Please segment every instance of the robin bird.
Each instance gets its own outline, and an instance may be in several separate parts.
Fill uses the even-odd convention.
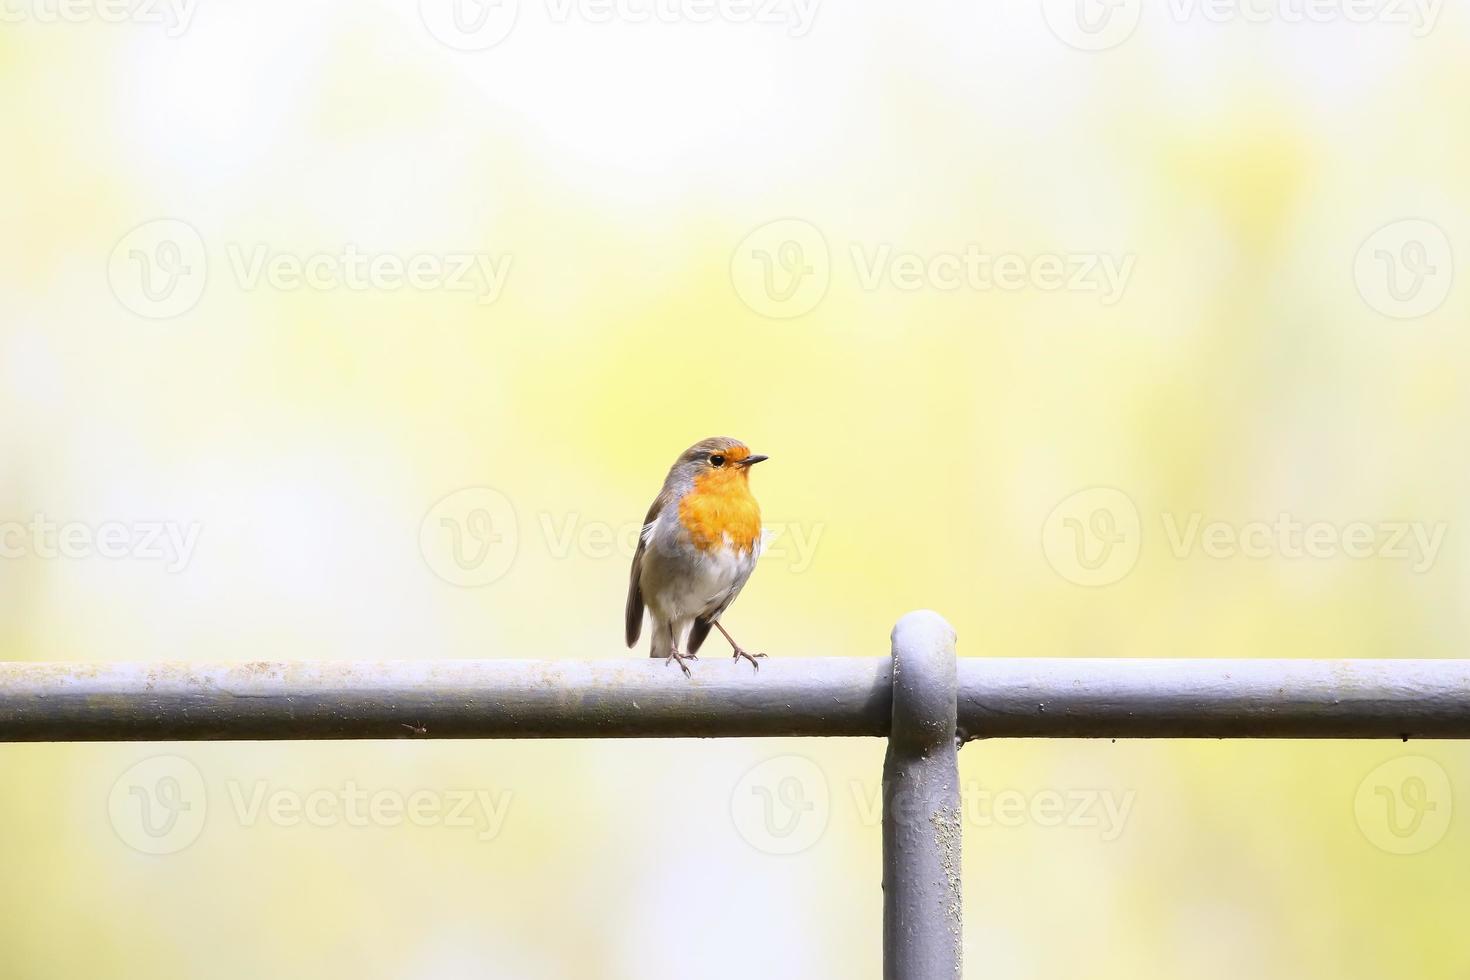
[[[690,447],[675,461],[646,517],[632,564],[625,613],[625,638],[630,649],[639,641],[646,603],[652,620],[650,656],[678,663],[685,676],[692,676],[686,661],[694,659],[712,627],[720,630],[734,650],[733,659],[746,659],[758,670],[757,660],[767,655],[745,651],[719,621],[750,577],[761,548],[760,509],[749,487],[749,468],[769,457],[753,454],[742,442],[729,438],[709,438]]]

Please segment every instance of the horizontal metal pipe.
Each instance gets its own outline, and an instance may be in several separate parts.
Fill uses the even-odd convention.
[[[749,664],[720,660],[695,662],[691,680],[661,660],[632,658],[600,661],[457,661],[97,664],[0,663],[0,741],[77,741],[269,739],[650,737],[881,735],[888,731],[891,700],[890,657],[765,660],[757,674]]]
[[[745,662],[700,661],[689,681],[659,661],[631,658],[605,661],[462,661],[96,664],[0,663],[0,741],[131,741],[265,739],[841,736],[887,736],[892,707],[891,658],[771,659],[756,674]],[[964,738],[1032,737],[1470,738],[1470,660],[1173,660],[961,658],[958,665],[958,732]]]
[[[1470,738],[1470,660],[968,659],[960,660],[959,724],[961,737],[1274,738]]]

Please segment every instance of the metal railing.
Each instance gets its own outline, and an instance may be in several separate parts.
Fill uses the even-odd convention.
[[[744,664],[704,661],[689,681],[656,661],[423,661],[205,664],[84,664],[0,663],[0,742],[311,739],[875,736],[889,738],[883,774],[884,977],[888,980],[936,980],[960,976],[961,934],[959,747],[971,739],[1006,737],[1470,738],[1470,660],[1144,660],[956,658],[954,631],[934,612],[904,616],[892,633],[892,658],[771,659],[755,674]]]

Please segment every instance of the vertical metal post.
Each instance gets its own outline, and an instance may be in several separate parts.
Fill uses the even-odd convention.
[[[961,817],[956,738],[957,687],[954,631],[942,617],[926,610],[905,615],[892,633],[893,679],[892,724],[883,775],[884,980],[954,980],[961,976]]]

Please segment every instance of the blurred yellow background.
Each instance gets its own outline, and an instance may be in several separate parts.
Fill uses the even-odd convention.
[[[772,545],[726,622],[743,642],[777,657],[881,655],[898,616],[928,606],[956,625],[962,656],[1460,657],[1470,616],[1466,438],[1470,417],[1469,14],[1464,5],[1052,1],[929,5],[720,0],[434,0],[348,4],[6,0],[0,25],[0,379],[0,660],[158,660],[627,657],[620,626],[632,534],[676,453],[702,436],[732,434],[772,458],[753,475]],[[880,975],[879,740],[809,741],[70,745],[0,747],[0,977],[876,978]],[[1445,743],[975,743],[963,750],[967,977],[1464,978],[1470,966],[1463,922],[1469,749]]]

